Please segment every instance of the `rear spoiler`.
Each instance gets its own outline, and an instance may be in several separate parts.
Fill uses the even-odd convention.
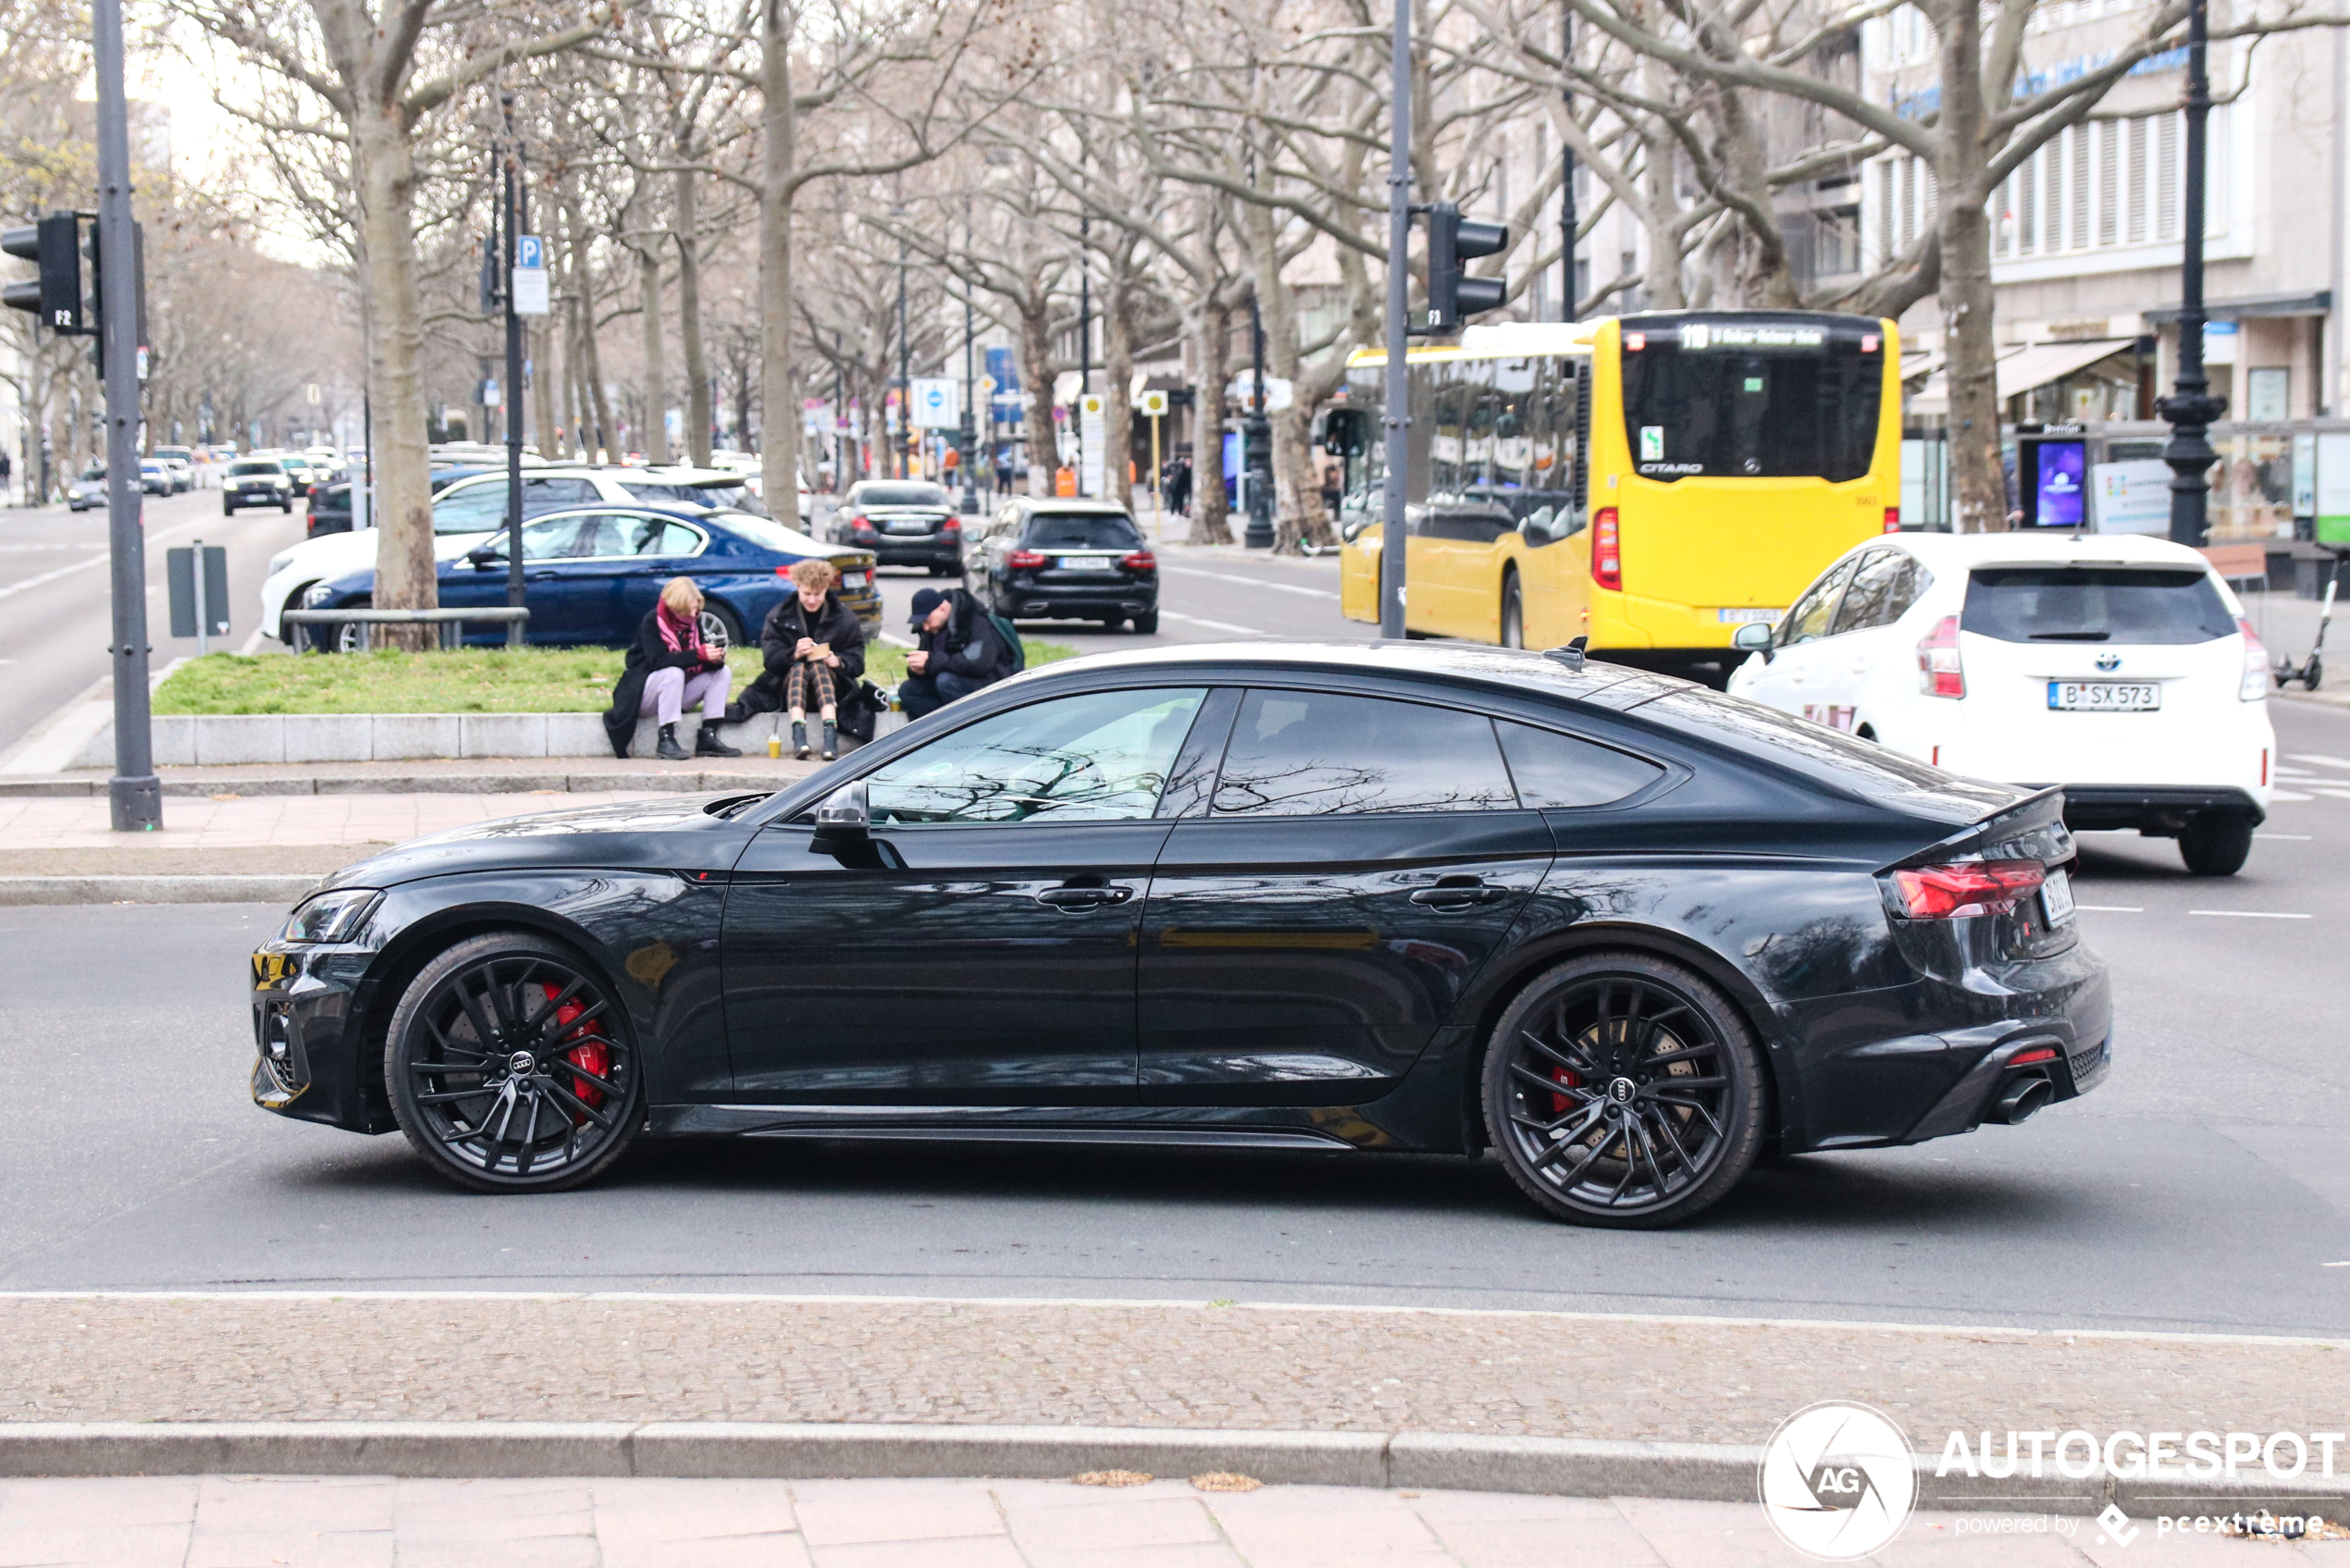
[[[2060,785],[2040,787],[2015,803],[1962,828],[1948,836],[1888,865],[1885,870],[1970,858],[2032,858],[2053,864],[2070,860],[2073,852],[2072,836],[2063,822],[2064,794]]]

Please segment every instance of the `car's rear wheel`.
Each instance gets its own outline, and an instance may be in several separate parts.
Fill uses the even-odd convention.
[[[1509,649],[1525,648],[1523,600],[1519,576],[1515,569],[1505,571],[1502,587],[1499,635],[1499,645]]]
[[[1154,608],[1151,611],[1131,617],[1132,631],[1139,635],[1155,635],[1159,629],[1159,612]]]
[[[1514,1181],[1553,1216],[1591,1227],[1654,1228],[1686,1220],[1716,1204],[1754,1165],[1764,1131],[1763,1072],[1752,1031],[1726,996],[1679,965],[1635,953],[1602,953],[1569,959],[1539,977],[1505,1013],[1496,1029],[1482,1079],[1488,1135]]]
[[[609,1168],[636,1139],[643,1120],[641,1074],[618,999],[586,962],[563,945],[526,932],[497,932],[462,941],[431,961],[409,986],[391,1019],[385,1056],[386,1084],[396,1118],[412,1145],[429,1166],[458,1184],[483,1191],[552,1191],[579,1185]]]
[[[2246,861],[2254,838],[2254,824],[2249,817],[2240,812],[2208,812],[2191,819],[2181,831],[2178,841],[2182,856],[2189,871],[2197,876],[2214,877],[2233,875]]]
[[[705,646],[727,651],[740,645],[743,635],[741,623],[730,608],[714,601],[706,601],[699,620],[699,628]]]

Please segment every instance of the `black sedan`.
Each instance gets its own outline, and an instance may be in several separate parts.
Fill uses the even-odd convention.
[[[1559,1218],[1635,1228],[1681,1221],[1717,1203],[1761,1155],[1905,1144],[2023,1117],[2095,1085],[2109,1061],[2109,982],[2073,919],[2060,795],[1960,780],[1842,735],[1669,677],[1552,655],[1443,646],[1254,645],[1107,656],[1050,666],[984,689],[782,791],[600,807],[487,823],[419,840],[340,871],[254,957],[254,1097],[267,1109],[368,1134],[399,1130],[442,1175],[479,1191],[561,1190],[607,1170],[641,1134],[970,1139],[1497,1154],[1520,1189]]]
[[[995,614],[1009,619],[1093,619],[1112,629],[1130,620],[1136,633],[1156,633],[1158,623],[1158,578],[1156,557],[1126,508],[1115,501],[1020,498],[1003,505],[970,542],[964,567],[968,588],[984,600]]]
[[[833,531],[834,541],[872,550],[879,564],[927,567],[933,576],[951,576],[960,572],[964,538],[963,526],[950,493],[935,484],[904,481],[864,481],[851,487],[836,512]]]

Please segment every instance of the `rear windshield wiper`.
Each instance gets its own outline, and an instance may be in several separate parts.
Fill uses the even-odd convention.
[[[2100,641],[2109,640],[2111,635],[2109,631],[2102,630],[2046,632],[2030,634],[2031,640]]]

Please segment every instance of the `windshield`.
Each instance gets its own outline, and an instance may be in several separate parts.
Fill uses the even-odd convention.
[[[2239,630],[2208,573],[2194,568],[2060,567],[1980,567],[1971,575],[1960,623],[1962,630],[2008,642],[2080,642],[2149,645],[2181,645],[2208,642]]]
[[[1622,376],[1626,437],[1640,475],[1668,481],[1692,476],[1812,477],[1845,482],[1868,474],[1876,446],[1884,372],[1882,337],[1865,318],[1801,317],[1720,320],[1634,316],[1624,318]]]
[[[1031,547],[1048,549],[1139,549],[1144,542],[1134,524],[1126,517],[1113,514],[1077,512],[1040,512],[1031,516],[1022,542]]]
[[[920,484],[862,485],[856,491],[853,504],[867,507],[948,507],[950,503],[945,491],[938,487]]]
[[[232,475],[266,475],[282,474],[283,470],[279,464],[274,461],[248,462],[235,463],[230,471]]]

